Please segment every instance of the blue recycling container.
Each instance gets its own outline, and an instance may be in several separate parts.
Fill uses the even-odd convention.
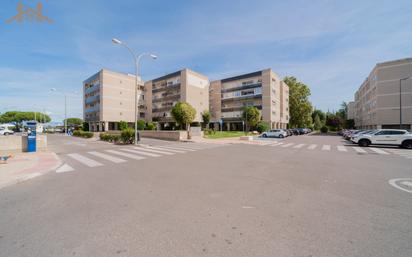
[[[27,139],[27,152],[36,152],[36,131],[32,131],[28,134]]]

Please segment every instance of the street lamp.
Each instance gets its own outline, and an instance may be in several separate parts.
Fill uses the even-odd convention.
[[[136,71],[135,78],[135,145],[139,144],[138,143],[137,131],[138,111],[138,102],[140,97],[140,93],[138,93],[139,89],[138,81],[139,75],[139,69],[140,59],[144,56],[149,56],[153,59],[157,59],[158,58],[155,54],[149,53],[143,53],[139,55],[136,55],[134,51],[130,48],[123,42],[119,39],[113,38],[112,41],[115,44],[121,45],[123,46],[130,52],[134,59],[135,67],[135,73]]]
[[[50,91],[51,92],[59,92],[64,95],[64,103],[65,107],[64,116],[64,120],[65,134],[67,134],[67,97],[69,93],[65,92],[61,92],[59,91],[55,88],[51,88]],[[70,94],[77,95],[78,92],[76,91],[74,91]]]
[[[399,102],[400,106],[399,104],[400,112],[400,129],[402,129],[402,124],[403,126],[402,121],[402,82],[403,80],[407,80],[412,77],[404,77],[406,78],[401,78],[399,81],[399,98],[400,104]]]

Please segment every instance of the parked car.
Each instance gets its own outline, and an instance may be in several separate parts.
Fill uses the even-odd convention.
[[[266,138],[270,137],[274,137],[283,138],[287,137],[287,132],[285,130],[281,129],[275,129],[262,133],[262,137]]]
[[[298,129],[292,129],[294,135],[300,135],[300,133]]]
[[[288,129],[284,130],[287,132],[287,136],[292,136],[293,134],[292,130]]]
[[[0,135],[4,135],[5,136],[14,134],[14,131],[9,129],[8,127],[0,127]]]
[[[363,147],[367,147],[370,145],[391,145],[400,146],[405,148],[412,149],[412,134],[406,130],[386,129],[380,129],[372,132],[366,133],[358,133],[358,135],[354,135],[351,141]]]

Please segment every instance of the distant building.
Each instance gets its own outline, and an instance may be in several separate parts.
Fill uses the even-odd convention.
[[[289,87],[270,69],[260,71],[241,75],[211,82],[210,91],[210,102],[209,102],[212,119],[215,129],[220,129],[221,121],[223,125],[223,130],[243,130],[244,125],[242,115],[244,108],[248,106],[253,106],[260,110],[262,116],[262,120],[268,122],[271,128],[286,128],[289,121]]]
[[[115,72],[103,69],[83,82],[83,95],[84,99],[83,104],[83,113],[84,121],[89,123],[89,127],[90,131],[99,131],[118,130],[118,123],[121,121],[125,121],[129,123],[129,126],[134,127],[135,115],[135,93],[136,77],[133,75]],[[146,114],[144,100],[144,96],[141,96],[139,104],[139,118],[144,119]],[[143,83],[139,82],[141,91],[143,89]]]
[[[355,103],[356,102],[352,101],[348,103],[347,110],[347,119],[354,119],[355,117]]]
[[[355,127],[365,129],[382,128],[399,128],[402,120],[402,128],[411,130],[412,118],[412,58],[403,59],[385,62],[377,64],[355,94],[355,109],[354,113]],[[402,119],[400,116],[401,105],[402,103]],[[410,79],[402,80],[409,77]]]
[[[209,80],[206,76],[188,69],[184,69],[146,82],[145,83],[145,89],[147,112],[146,120],[158,122],[161,128],[166,128],[173,125],[174,121],[171,115],[171,110],[176,103],[180,101],[188,103],[196,109],[196,115],[194,122],[202,122],[201,113],[206,110],[209,110]]]

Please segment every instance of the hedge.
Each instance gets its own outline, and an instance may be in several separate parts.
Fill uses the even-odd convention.
[[[91,138],[93,137],[93,133],[91,132],[87,132],[80,130],[77,130],[73,131],[73,136],[85,138]]]

